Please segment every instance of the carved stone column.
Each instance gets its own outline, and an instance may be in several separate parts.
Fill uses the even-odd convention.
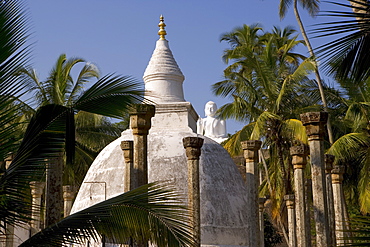
[[[40,231],[40,226],[41,220],[40,222],[41,217],[40,212],[41,214],[41,199],[45,185],[45,182],[33,181],[30,184],[32,200],[32,213],[31,218],[32,216],[31,224],[31,228],[30,230],[31,236]]]
[[[333,198],[332,181],[332,177],[331,172],[333,168],[333,163],[335,159],[335,155],[325,154],[325,171],[326,181],[327,197],[328,213],[329,233],[333,246],[336,246],[335,229],[335,224],[334,207]]]
[[[155,113],[155,105],[139,104],[135,104],[130,110],[130,126],[133,132],[134,144],[134,172],[137,179],[137,187],[148,183],[147,160],[147,137],[149,130],[151,127],[151,119]]]
[[[335,233],[337,245],[341,245],[345,243],[343,239],[345,235],[343,231],[346,229],[345,218],[344,213],[345,215],[344,204],[344,197],[342,185],[343,180],[343,176],[345,168],[343,165],[335,165],[332,171],[332,178],[333,200],[334,204],[335,224]]]
[[[52,225],[56,223],[62,219],[62,213],[64,209],[63,197],[62,178],[64,162],[64,158],[63,153],[60,153],[58,157],[55,157],[49,160],[49,164],[47,165],[46,176],[45,209],[45,227]]]
[[[306,131],[308,138],[310,149],[312,184],[313,203],[316,232],[316,243],[318,247],[333,246],[329,234],[328,213],[328,209],[326,199],[326,185],[324,169],[325,168],[324,155],[324,145],[323,136],[324,138],[325,125],[328,119],[328,112],[309,112],[307,113],[301,114],[301,119],[304,126],[306,126]]]
[[[133,141],[122,141],[121,144],[121,150],[122,148],[125,163],[124,180],[124,192],[127,192],[137,187],[138,182],[137,179],[134,174],[133,156],[134,150],[133,145]]]
[[[13,247],[14,241],[14,225],[10,224],[7,224],[5,229],[6,237],[5,247]],[[7,157],[5,159],[5,168],[8,169],[12,162],[14,157],[14,155],[13,153],[9,153]]]
[[[196,246],[200,246],[201,242],[200,219],[200,195],[199,172],[199,160],[201,153],[201,148],[203,144],[204,139],[197,137],[184,137],[183,140],[183,144],[186,151],[186,155],[188,159],[188,200],[190,209],[192,213],[191,223],[193,228],[194,238],[196,241]]]
[[[288,214],[288,220],[289,238],[289,247],[295,247],[297,246],[296,239],[296,231],[295,212],[295,206],[294,204],[295,196],[292,194],[288,195],[286,195],[285,194],[284,199],[286,203]]]
[[[260,149],[262,142],[257,140],[251,140],[247,141],[241,142],[244,152],[244,156],[246,160],[246,183],[247,193],[246,197],[247,203],[246,213],[248,246],[259,246],[259,237],[258,230],[259,232],[258,211],[258,173],[257,166],[259,158],[258,155],[258,150]]]
[[[5,163],[5,168],[8,169],[10,165],[11,164],[13,159],[15,155],[12,153],[8,153],[8,156],[4,159]]]
[[[304,247],[310,246],[310,238],[309,231],[310,233],[309,223],[309,219],[306,214],[307,206],[305,185],[304,170],[307,164],[307,160],[308,148],[304,145],[300,145],[298,146],[292,146],[290,149],[290,153],[292,157],[292,163],[294,170],[294,184],[295,198],[296,228],[296,234],[297,246]]]
[[[264,205],[266,201],[266,198],[262,197],[264,198],[259,198],[259,221],[260,239],[260,245],[261,247],[265,246],[264,241]]]
[[[309,113],[300,114],[302,123],[306,128],[306,132],[308,137],[310,150],[311,170],[312,178],[313,203],[316,232],[316,239],[317,247],[322,247],[333,246],[329,233],[328,215],[326,193],[326,184],[324,170],[324,159],[323,138],[326,124],[328,117],[328,112],[309,112]]]
[[[63,186],[63,190],[64,208],[64,217],[66,217],[70,215],[70,212],[73,204],[73,200],[75,196],[76,193],[74,187],[69,185],[65,185],[67,186]]]

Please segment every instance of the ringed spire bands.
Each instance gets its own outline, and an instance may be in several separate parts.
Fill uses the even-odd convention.
[[[164,22],[164,17],[161,15],[159,25],[160,29],[158,33],[160,35],[160,39],[156,41],[156,46],[148,65],[144,73],[143,79],[145,83],[145,97],[155,103],[185,102],[182,84],[185,78],[180,69],[172,54],[168,42],[165,38],[166,32],[164,28],[166,26]]]

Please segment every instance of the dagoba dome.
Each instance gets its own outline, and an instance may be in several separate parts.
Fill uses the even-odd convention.
[[[161,18],[162,27],[159,33],[161,37],[158,41],[144,76],[146,90],[150,89],[149,98],[155,102],[156,111],[148,137],[148,182],[168,181],[174,185],[180,193],[187,194],[187,159],[182,141],[183,137],[196,136],[204,139],[200,158],[201,242],[202,246],[247,246],[248,232],[245,215],[246,205],[246,186],[236,166],[227,152],[221,145],[209,138],[196,134],[196,123],[198,116],[190,102],[184,101],[182,85],[184,78],[169,48],[165,35],[163,18]],[[122,136],[105,147],[92,164],[79,191],[72,209],[72,213],[124,192],[124,179],[125,163],[120,145],[121,141],[133,140],[132,130],[127,130],[122,133]]]

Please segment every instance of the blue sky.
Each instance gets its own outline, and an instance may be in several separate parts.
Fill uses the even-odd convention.
[[[32,65],[37,71],[40,79],[44,79],[60,54],[66,53],[68,57],[80,57],[97,64],[103,75],[110,73],[115,73],[123,75],[130,75],[140,80],[148,63],[158,38],[157,32],[160,14],[164,16],[168,35],[166,37],[176,60],[185,76],[184,87],[185,99],[191,102],[200,116],[204,118],[204,106],[207,101],[212,100],[220,106],[231,100],[213,96],[210,89],[212,84],[222,80],[223,70],[226,66],[221,59],[222,53],[227,45],[218,41],[222,33],[231,31],[235,27],[245,24],[260,23],[268,32],[274,25],[282,27],[289,25],[298,28],[291,8],[282,22],[278,15],[278,0],[215,0],[211,1],[201,0],[167,0],[163,1],[145,0],[128,1],[124,0],[31,0],[26,3],[30,11],[32,37],[34,44]],[[324,17],[311,18],[305,12],[301,10],[303,20],[308,29],[312,29],[311,25],[331,20]],[[227,119],[227,129],[230,134],[242,128],[243,124]],[[333,9],[333,5],[322,3],[321,10],[327,10]],[[314,47],[329,40],[313,39]],[[302,47],[298,50],[307,55],[306,48]],[[338,2],[346,3],[346,0],[339,0]]]

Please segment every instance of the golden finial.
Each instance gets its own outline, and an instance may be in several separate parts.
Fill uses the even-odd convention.
[[[165,40],[165,35],[167,35],[166,30],[164,29],[166,25],[164,22],[164,18],[162,14],[160,17],[160,21],[158,25],[160,28],[159,32],[158,30],[158,35],[160,36],[160,40]]]

